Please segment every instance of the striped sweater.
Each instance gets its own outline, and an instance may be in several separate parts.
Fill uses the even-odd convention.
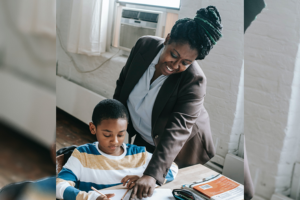
[[[77,147],[73,152],[71,156],[63,167],[56,180],[56,196],[58,199],[71,200],[94,200],[100,195],[91,189],[92,186],[99,190],[121,184],[121,180],[128,175],[137,175],[141,177],[149,162],[152,156],[152,154],[146,151],[145,147],[140,147],[135,145],[123,143],[124,154],[118,156],[114,156],[103,153],[98,147],[98,142],[87,144]],[[165,182],[169,182],[175,179],[178,172],[178,167],[174,162],[168,171]]]

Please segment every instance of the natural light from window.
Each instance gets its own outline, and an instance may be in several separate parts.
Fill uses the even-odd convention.
[[[152,1],[146,0],[118,0],[118,2],[130,3],[137,4],[144,4],[146,5],[157,6],[170,8],[179,9],[180,5],[180,0],[150,0]]]

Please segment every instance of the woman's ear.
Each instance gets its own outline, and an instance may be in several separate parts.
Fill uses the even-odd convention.
[[[89,127],[91,134],[95,135],[96,133],[96,127],[91,121],[89,124]]]
[[[170,33],[169,33],[166,38],[164,44],[165,45],[167,45],[169,40],[170,40]]]

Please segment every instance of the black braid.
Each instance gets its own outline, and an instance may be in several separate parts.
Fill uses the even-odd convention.
[[[221,18],[217,9],[213,6],[209,6],[206,8],[202,8],[198,10],[195,18],[193,19],[188,18],[180,19],[176,22],[171,31],[169,43],[176,42],[184,43],[188,42],[192,49],[197,49],[198,53],[198,57],[196,59],[203,60],[207,54],[208,55],[213,46],[222,36],[221,32],[222,30]]]

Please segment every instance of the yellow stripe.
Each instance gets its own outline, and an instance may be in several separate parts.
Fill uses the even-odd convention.
[[[77,194],[76,199],[77,200],[88,200],[89,194],[83,191],[81,191]]]
[[[81,153],[76,149],[75,148],[72,154],[72,156],[76,157],[77,159],[81,160]]]
[[[62,182],[66,182],[70,184],[70,186],[74,187],[75,185],[76,184],[72,181],[67,181],[63,179],[57,178],[56,179],[56,185]]]
[[[146,163],[147,156],[147,152],[144,152],[132,155],[125,156],[125,157],[119,160],[115,160],[104,157],[106,156],[100,155],[96,155],[84,153],[80,153],[77,149],[75,149],[72,155],[78,159],[84,167],[92,169],[105,170],[121,170],[131,168],[136,168],[142,166]]]

